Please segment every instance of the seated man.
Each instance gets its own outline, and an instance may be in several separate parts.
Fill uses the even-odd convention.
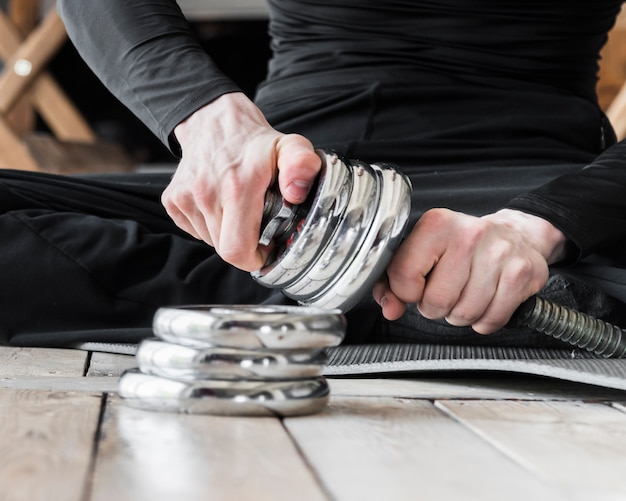
[[[532,334],[503,329],[518,305],[538,291],[618,322],[621,302],[626,300],[626,276],[621,249],[626,237],[626,144],[616,143],[611,127],[598,106],[595,91],[598,55],[622,3],[610,0],[573,5],[553,0],[540,3],[444,0],[412,2],[269,0],[273,58],[253,103],[216,66],[198,44],[174,0],[142,1],[60,0],[58,5],[72,41],[98,76],[181,160],[173,179],[155,175],[77,178],[8,172],[0,178],[0,225],[5,236],[2,303],[11,314],[2,328],[2,341],[17,344],[62,344],[93,340],[133,342],[149,334],[150,317],[158,305],[189,303],[243,303],[285,300],[254,283],[247,273],[262,266],[270,251],[258,242],[265,191],[277,181],[285,200],[296,204],[305,199],[321,166],[313,147],[336,151],[347,157],[395,163],[413,180],[412,222],[406,239],[373,292],[379,311],[365,304],[348,316],[350,341],[388,340],[509,343],[544,343]]]

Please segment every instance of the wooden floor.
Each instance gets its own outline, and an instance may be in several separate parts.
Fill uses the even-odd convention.
[[[178,415],[135,410],[124,405],[116,395],[117,375],[135,363],[133,357],[69,350],[0,348],[0,499],[36,501],[211,500],[537,500],[626,500],[626,392],[537,378],[472,374],[396,379],[331,379],[332,400],[323,414],[286,419]]]

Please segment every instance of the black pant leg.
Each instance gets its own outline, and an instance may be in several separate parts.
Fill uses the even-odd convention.
[[[0,324],[0,342],[21,345],[58,346],[82,341],[133,342],[150,334],[152,316],[157,308],[165,305],[211,303],[260,303],[273,295],[271,291],[255,283],[248,274],[224,263],[209,246],[186,235],[172,224],[160,205],[160,193],[164,184],[156,186],[154,178],[82,179],[26,173],[0,172],[0,275],[2,282],[0,297],[4,319]]]

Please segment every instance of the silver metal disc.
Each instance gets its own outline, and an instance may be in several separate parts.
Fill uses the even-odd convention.
[[[292,416],[310,414],[321,411],[329,400],[329,385],[323,377],[299,380],[266,382],[258,381],[219,381],[215,380],[195,381],[182,381],[144,374],[137,370],[129,370],[122,375],[119,382],[119,394],[127,405],[137,408],[154,411],[201,414],[251,416]]]
[[[311,207],[299,230],[292,235],[292,240],[273,261],[261,269],[252,273],[252,277],[264,286],[275,288],[281,288],[287,286],[304,274],[332,238],[349,200],[353,183],[352,176],[352,170],[335,155],[323,153],[318,150],[322,163],[317,192]]]
[[[371,166],[379,177],[382,189],[377,212],[372,222],[367,236],[358,252],[334,281],[328,281],[328,287],[316,296],[310,297],[299,297],[291,296],[301,304],[318,308],[332,308],[347,311],[354,307],[365,293],[371,290],[375,282],[384,272],[401,240],[410,215],[412,187],[409,178],[384,164]]]
[[[331,309],[322,309],[300,306],[256,305],[195,305],[183,307],[167,307],[158,309],[153,320],[153,330],[156,336],[169,342],[200,347],[220,347],[246,349],[320,349],[339,345],[345,336],[346,320],[339,310]]]
[[[246,350],[227,348],[199,348],[170,343],[156,339],[146,339],[140,343],[135,356],[140,370],[144,373],[168,378],[188,380],[213,379],[232,380],[252,380],[301,379],[321,376],[327,360],[326,354],[320,350]]]
[[[336,224],[336,228],[331,239],[327,243],[326,247],[318,253],[307,272],[301,276],[289,286],[282,288],[286,296],[305,302],[308,298],[317,296],[338,278],[354,260],[354,256],[360,252],[377,212],[381,189],[379,178],[372,167],[362,162],[352,162],[348,167],[352,172],[353,184],[349,201],[341,217]]]

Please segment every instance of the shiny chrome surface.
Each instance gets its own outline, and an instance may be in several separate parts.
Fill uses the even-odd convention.
[[[274,259],[259,271],[253,273],[254,279],[265,286],[281,289],[285,295],[304,305],[326,309],[350,310],[370,290],[376,280],[384,271],[400,241],[409,218],[412,188],[409,178],[389,164],[367,164],[363,162],[342,160],[334,154],[318,151],[322,160],[322,169],[318,184],[317,193],[305,218],[293,232],[291,243],[284,246]],[[267,238],[268,232],[262,234]]]
[[[310,414],[320,411],[327,404],[329,396],[329,386],[323,377],[302,380],[282,381],[221,381],[217,380],[185,381],[163,378],[142,373],[137,370],[131,370],[124,373],[120,379],[118,390],[125,403],[133,407],[154,411],[202,414],[252,416],[292,416]]]
[[[352,182],[352,173],[338,157],[325,154],[319,152],[322,159],[322,166],[318,181],[318,187],[308,213],[299,226],[299,230],[293,233],[291,240],[286,246],[278,250],[278,255],[268,264],[260,270],[251,274],[261,284],[275,288],[281,288],[289,285],[302,276],[313,263],[319,253],[324,249],[334,233],[341,218],[349,199]]]
[[[251,380],[296,379],[320,377],[327,360],[325,353],[319,350],[246,350],[226,348],[198,348],[170,343],[156,339],[146,339],[140,343],[136,354],[136,358],[139,368],[142,372],[168,378],[190,380],[211,379],[234,380]]]
[[[376,214],[380,192],[375,173],[371,166],[364,164],[359,164],[355,170],[350,197],[347,205],[336,227],[331,239],[329,239],[326,246],[318,255],[305,275],[298,281],[284,288],[283,292],[288,296],[306,303],[309,298],[316,296],[320,291],[328,288],[353,260],[355,256],[362,248],[372,222]]]
[[[383,164],[371,166],[375,171],[382,189],[373,221],[364,240],[357,253],[334,282],[328,284],[327,288],[313,297],[304,299],[300,303],[320,308],[336,308],[346,311],[355,306],[360,298],[372,288],[375,282],[384,272],[401,240],[410,215],[411,197],[412,190],[410,182],[405,176],[400,174],[392,167]]]
[[[284,245],[287,239],[297,228],[300,219],[304,217],[308,211],[308,204],[295,206],[285,201],[276,189],[271,189],[266,193],[265,200],[263,218],[261,226],[263,228],[259,243],[263,245],[269,245],[273,239],[279,245]]]
[[[155,314],[153,322],[153,330],[156,336],[169,342],[200,347],[222,347],[244,349],[318,349],[339,345],[345,334],[346,320],[338,309],[325,310],[303,306],[251,305],[196,305],[198,306],[160,308]]]

